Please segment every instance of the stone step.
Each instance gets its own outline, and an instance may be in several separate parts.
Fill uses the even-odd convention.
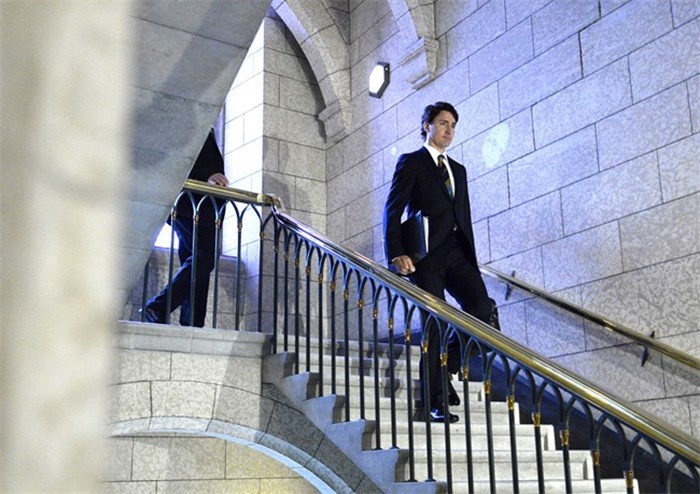
[[[348,354],[353,356],[358,354],[360,346],[358,340],[352,340],[348,341],[347,352],[345,343],[342,338],[336,338],[335,347],[335,352],[337,356],[342,356]],[[405,359],[406,353],[406,348],[403,343],[399,344],[395,343],[393,346],[393,353],[394,359]],[[376,345],[378,355],[382,358],[388,358],[390,347],[388,343],[381,342]],[[363,343],[363,354],[368,358],[374,358],[374,344],[365,340]],[[323,355],[330,355],[332,348],[331,339],[323,339],[322,343]],[[416,359],[420,357],[421,349],[419,345],[412,345],[409,347],[411,358]],[[319,349],[318,339],[312,335],[310,342],[311,353],[318,355]],[[300,354],[306,354],[306,341],[305,336],[300,335],[299,344]],[[288,340],[288,347],[287,351],[293,352],[295,348],[295,342],[293,334]],[[280,343],[278,346],[278,352],[284,351],[284,342],[283,337],[280,337]]]
[[[407,399],[407,389],[405,385],[405,380],[394,380],[394,390],[392,391],[390,378],[379,378],[379,387],[380,397],[389,397],[393,394],[396,399]],[[469,384],[468,390],[470,402],[480,402],[483,396],[483,384],[475,381]],[[350,375],[349,384],[350,395],[351,399],[359,398],[361,376],[357,375]],[[375,396],[374,385],[375,381],[374,376],[365,376],[363,385],[366,398]],[[336,394],[347,394],[345,386],[345,375],[336,376]],[[323,380],[323,394],[331,394],[333,390],[331,383],[331,375],[324,373]],[[414,401],[419,398],[420,388],[420,383],[417,379],[412,382],[412,397]],[[453,381],[453,385],[457,391],[459,396],[463,401],[461,382]]]
[[[590,453],[586,451],[570,451],[571,478],[581,480],[593,477],[592,464],[590,460]],[[561,451],[543,451],[543,467],[545,478],[550,479],[564,479],[563,457]],[[519,451],[517,456],[518,474],[519,479],[524,481],[537,479],[536,451]],[[507,451],[495,451],[493,457],[497,481],[509,480],[513,478],[511,453]],[[489,455],[487,450],[472,450],[472,467],[475,480],[489,480]],[[453,448],[451,457],[452,475],[453,480],[466,480],[468,476],[466,451]],[[434,443],[432,459],[434,478],[440,480],[446,479],[446,451],[438,449],[444,445]],[[414,454],[417,476],[420,472],[427,475],[427,452],[423,449],[416,449]]]
[[[627,494],[625,479],[603,479],[601,482],[601,490],[606,494]],[[587,479],[582,479],[578,480],[572,480],[572,491],[576,494],[593,494],[595,491],[594,481]],[[566,492],[566,484],[564,480],[554,480],[545,480],[544,489],[544,493],[555,494]],[[520,480],[518,484],[518,489],[521,494],[540,494],[539,484],[536,480],[530,480],[526,481]],[[512,481],[496,481],[496,491],[499,494],[508,494],[514,492]],[[491,493],[490,483],[487,481],[474,481],[474,490],[475,494],[484,494]],[[453,482],[453,493],[458,494],[469,492],[467,480],[458,480]],[[634,492],[639,492],[637,485],[635,479],[635,487]],[[402,492],[399,489],[395,492]]]
[[[535,438],[532,426],[520,425],[516,427],[516,447],[518,452],[525,451],[535,451]],[[494,449],[498,451],[510,451],[511,440],[508,426],[494,425],[493,444]],[[472,448],[486,450],[488,446],[488,438],[486,432],[486,426],[482,424],[473,424],[471,430]],[[466,449],[465,425],[458,423],[450,425],[451,446]],[[415,424],[413,436],[413,444],[416,449],[425,449],[427,441],[425,423]],[[554,430],[552,426],[542,426],[542,450],[555,450],[554,435]],[[443,424],[436,423],[431,426],[431,439],[433,444],[444,444],[445,429]],[[396,446],[400,448],[409,448],[409,437],[405,422],[400,432],[397,426]],[[392,446],[392,437],[390,425],[381,424],[380,437],[382,447],[386,448]]]

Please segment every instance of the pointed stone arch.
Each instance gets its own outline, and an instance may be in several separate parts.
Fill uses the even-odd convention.
[[[323,3],[316,0],[274,0],[272,6],[294,37],[305,55],[318,82],[326,108],[320,112],[319,117],[324,123],[327,138],[332,142],[337,142],[347,135],[351,124],[350,58],[348,45],[333,18]]]

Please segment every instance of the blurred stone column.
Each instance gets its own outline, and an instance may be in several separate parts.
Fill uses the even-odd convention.
[[[0,5],[0,113],[1,117],[0,230],[0,492],[95,492],[105,464],[103,444],[106,430],[111,337],[119,300],[116,292],[124,210],[122,204],[127,170],[132,49],[129,0],[1,0]]]

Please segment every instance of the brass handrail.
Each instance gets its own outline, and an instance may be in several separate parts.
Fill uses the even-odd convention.
[[[653,416],[627,401],[599,388],[593,383],[525,347],[464,312],[453,307],[442,300],[422,290],[361,254],[353,252],[327,239],[321,234],[284,213],[276,212],[280,222],[294,229],[296,233],[338,256],[344,261],[372,275],[376,281],[398,288],[416,305],[435,313],[449,324],[459,330],[466,328],[478,338],[505,355],[537,372],[546,379],[559,385],[617,419],[672,451],[700,466],[700,442],[676,427],[659,421]]]
[[[247,203],[270,206],[280,222],[291,228],[298,234],[337,256],[349,264],[373,276],[376,281],[399,289],[414,303],[424,309],[434,312],[449,324],[458,330],[465,328],[476,337],[505,355],[539,373],[544,378],[561,386],[673,452],[700,466],[700,442],[676,427],[660,422],[656,418],[632,404],[599,388],[593,383],[525,347],[482,322],[401,278],[367,257],[349,250],[325,238],[321,233],[299,222],[284,212],[282,201],[275,195],[256,193],[228,187],[221,187],[189,179],[185,183],[185,188],[192,191]],[[652,340],[647,341],[639,334],[634,339],[659,348],[659,342]]]
[[[280,198],[271,194],[257,193],[231,187],[225,187],[209,184],[209,183],[191,179],[186,179],[183,188],[190,191],[208,195],[223,199],[229,199],[249,204],[266,205],[275,207],[276,209],[284,211],[285,209]]]
[[[638,333],[623,325],[612,321],[600,315],[542,290],[523,281],[507,275],[496,270],[490,266],[479,264],[481,272],[524,290],[565,310],[602,326],[663,354],[696,370],[700,370],[700,360],[659,341]]]

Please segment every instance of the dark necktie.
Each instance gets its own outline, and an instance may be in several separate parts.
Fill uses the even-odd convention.
[[[451,199],[454,199],[454,194],[448,171],[446,165],[445,160],[445,156],[441,154],[437,157],[438,166],[438,170],[440,173],[441,178],[448,193]]]

